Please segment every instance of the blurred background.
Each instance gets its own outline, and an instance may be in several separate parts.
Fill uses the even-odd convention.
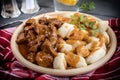
[[[110,18],[120,18],[120,8],[119,4],[120,6],[120,1],[118,0],[81,0],[81,3],[89,1],[93,1],[95,3],[95,7],[97,7],[93,10],[88,12],[82,11],[80,12],[84,12],[95,16],[100,18],[104,20],[108,20]],[[40,7],[39,11],[37,13],[29,14],[24,14],[22,11],[21,13],[18,17],[14,18],[4,18],[0,15],[0,26],[1,26],[7,23],[15,21],[20,20],[26,19],[36,15],[48,12],[52,12],[54,11],[54,7],[53,0],[37,0],[38,4]],[[22,1],[23,0],[16,0],[18,5],[19,10],[21,11]],[[0,14],[1,12],[2,8],[2,4],[3,0],[0,0]]]

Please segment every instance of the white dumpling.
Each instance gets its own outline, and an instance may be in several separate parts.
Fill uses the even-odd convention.
[[[79,30],[86,35],[88,35],[89,34],[87,30]]]
[[[99,41],[99,38],[95,37],[91,36],[93,37],[90,37],[91,42],[98,41]]]
[[[77,40],[73,45],[72,45],[74,49],[78,47],[81,43],[81,42]]]
[[[87,64],[85,58],[81,56],[79,56],[80,58],[79,62],[76,64],[77,69],[78,68],[87,66]]]
[[[100,42],[98,41],[94,41],[89,43],[88,43],[85,47],[90,50],[91,50],[93,45],[96,45],[94,46],[99,47]]]
[[[60,51],[63,52],[69,52],[73,50],[73,49],[72,45],[68,44],[64,43],[66,44],[61,44],[62,47]]]
[[[77,48],[79,45],[83,45],[87,44],[83,41],[75,40],[68,40],[65,42],[73,46],[73,49]]]
[[[99,26],[101,33],[102,33],[106,31],[107,30],[109,26],[108,25],[108,21],[100,21],[99,23],[101,24],[99,25],[100,27]]]
[[[54,59],[53,63],[53,67],[54,69],[58,69],[65,70],[67,66],[67,64],[65,58],[65,54],[63,53],[58,53],[58,54]]]
[[[93,63],[97,61],[103,57],[105,56],[106,52],[103,48],[99,48],[99,49],[95,51],[92,53],[91,52],[91,56],[90,54],[86,59],[87,63],[89,64]]]
[[[107,50],[105,43],[100,47],[103,48],[106,52]]]
[[[58,34],[63,38],[64,38],[69,35],[70,35],[70,34],[74,29],[74,25],[68,23],[64,23],[58,30]]]
[[[110,41],[110,40],[109,36],[107,32],[103,32],[102,34],[103,34],[107,41],[106,42],[107,45]]]
[[[85,47],[90,50],[92,46],[92,42],[90,43],[88,43]]]

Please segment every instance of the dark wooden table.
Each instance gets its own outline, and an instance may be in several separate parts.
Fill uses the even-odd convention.
[[[120,4],[119,0],[81,0],[81,2],[92,1],[96,4],[95,5],[96,8],[92,11],[87,12],[87,13],[95,16],[100,18],[104,20],[107,20],[111,18],[120,18]],[[19,17],[15,18],[6,18],[8,19],[3,18],[0,14],[0,29],[6,28],[9,27],[13,27],[19,24],[15,23],[14,23],[10,25],[5,26],[1,26],[7,23],[13,22],[14,21],[26,19],[32,17],[32,16],[48,12],[50,12],[54,11],[54,7],[53,0],[38,0],[38,3],[41,8],[40,8],[39,12],[32,14],[23,14],[21,11],[21,15]],[[21,4],[22,0],[17,0],[19,8],[20,10],[21,8]],[[2,3],[1,1],[0,4]],[[83,12],[85,11],[80,11]],[[0,7],[1,8],[1,4]],[[1,9],[0,10],[1,13]]]

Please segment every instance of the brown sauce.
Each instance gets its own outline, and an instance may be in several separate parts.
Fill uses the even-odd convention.
[[[29,53],[28,50],[28,48],[26,44],[20,44],[18,45],[20,53],[24,56],[23,57],[27,58],[27,54]]]
[[[75,67],[78,62],[79,62],[80,58],[79,56],[71,52],[66,55],[66,60],[69,66],[70,65],[71,67]]]

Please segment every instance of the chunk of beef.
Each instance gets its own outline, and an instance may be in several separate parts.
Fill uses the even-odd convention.
[[[51,23],[55,25],[55,27],[60,28],[63,23],[61,21],[57,20],[56,20]]]
[[[39,47],[40,47],[42,42],[44,41],[45,37],[44,35],[39,35],[36,37],[37,38],[31,41],[30,40],[28,44],[29,48],[29,51],[32,52],[37,52]]]
[[[25,38],[25,33],[23,32],[21,32],[17,38],[16,42],[19,44],[26,43],[27,41],[26,36]]]
[[[41,24],[36,24],[34,28],[35,32],[38,34],[44,34],[44,35],[49,33],[49,29],[48,26]]]
[[[26,22],[26,26],[31,26],[31,25],[36,23],[36,20],[31,18],[32,19],[28,19]]]
[[[64,23],[63,22],[55,18],[51,18],[53,19],[48,19],[48,23],[53,25],[57,28],[62,27],[60,26]]]
[[[37,35],[36,41],[39,43],[40,42],[45,40],[45,35]]]
[[[55,45],[57,42],[57,30],[55,26],[51,24],[50,26],[49,24],[50,28],[50,33],[48,37],[49,40],[52,45],[52,46],[56,46]]]
[[[35,53],[30,53],[28,54],[27,55],[27,60],[28,60],[33,63],[35,62]]]
[[[35,34],[34,30],[29,30],[26,34],[26,39],[27,37],[28,41],[30,41],[36,38],[36,32]]]
[[[42,52],[38,52],[36,55],[36,61],[38,65],[45,67],[52,67],[53,57],[52,55],[51,57],[51,55],[41,51]]]
[[[48,23],[47,18],[45,17],[41,17],[39,20],[39,24],[42,24],[47,25]]]
[[[35,27],[33,26],[35,25],[31,25],[29,26],[24,26],[24,31],[27,32]]]
[[[40,42],[39,44],[35,44],[32,46],[30,46],[29,51],[32,52],[37,52],[38,48],[41,44]]]
[[[53,56],[57,56],[57,52],[55,50],[52,46],[49,40],[47,39],[46,39],[41,47],[41,50],[47,53],[49,53],[53,55]]]
[[[26,55],[30,53],[29,52],[27,44],[20,44],[18,45],[19,49],[19,50],[23,57],[26,58],[28,56]]]

